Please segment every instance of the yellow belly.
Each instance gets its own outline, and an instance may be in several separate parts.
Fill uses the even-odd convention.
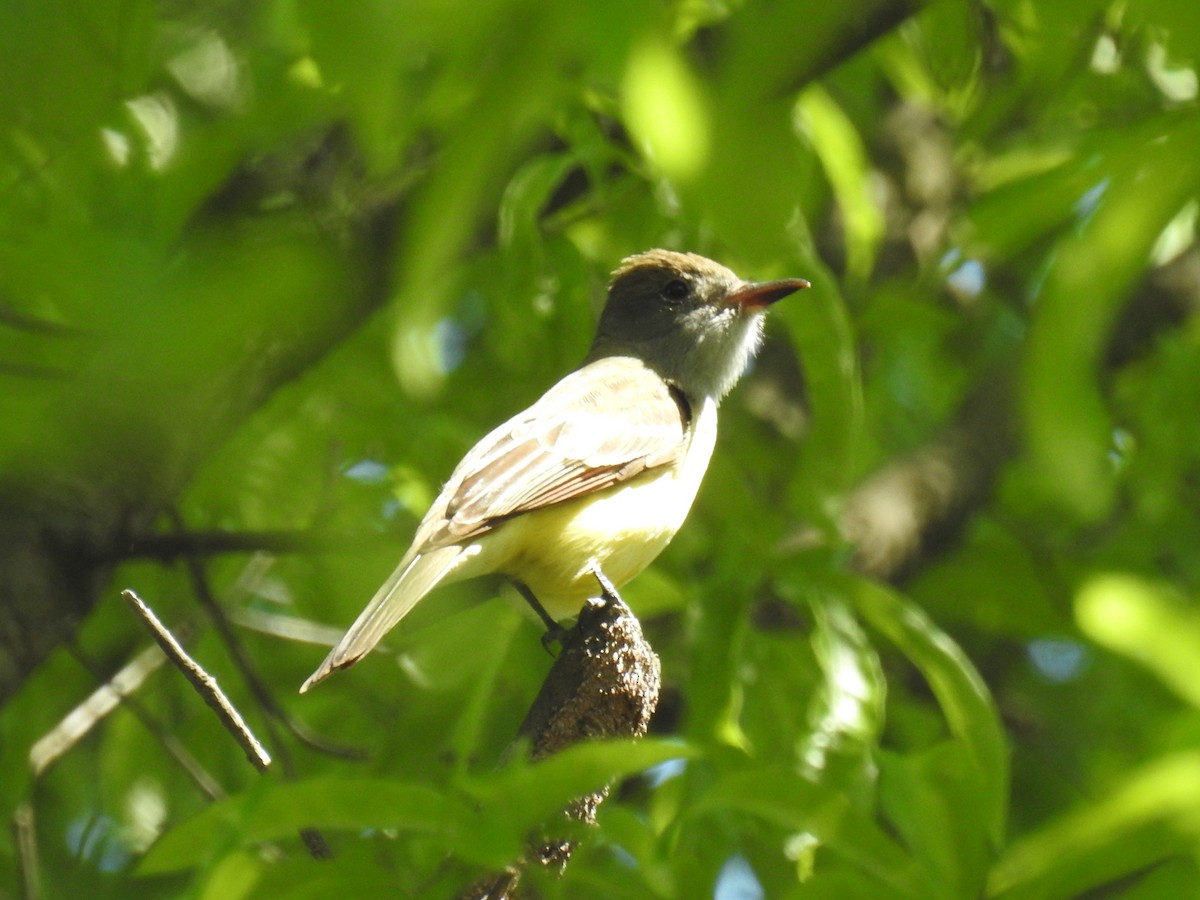
[[[598,595],[598,586],[590,568],[596,563],[617,588],[631,580],[648,566],[668,544],[683,523],[694,500],[713,449],[716,427],[715,404],[705,403],[694,418],[689,448],[675,465],[662,467],[596,494],[517,516],[479,540],[479,556],[463,569],[500,572],[526,584],[551,616],[560,619],[575,617],[587,597]]]

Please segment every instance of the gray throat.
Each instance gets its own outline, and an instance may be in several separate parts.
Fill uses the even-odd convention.
[[[638,358],[668,381],[676,385],[693,399],[708,398],[718,402],[735,386],[745,372],[761,343],[763,328],[763,316],[759,313],[738,316],[714,329],[711,322],[689,334],[683,330],[641,341],[613,340],[598,334],[585,361],[614,356],[627,356]]]

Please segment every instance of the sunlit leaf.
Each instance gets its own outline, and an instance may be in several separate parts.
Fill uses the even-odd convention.
[[[814,86],[803,92],[797,106],[798,125],[809,137],[837,197],[844,222],[847,251],[847,273],[853,284],[863,284],[870,274],[885,225],[882,211],[871,191],[872,171],[861,140],[852,123],[839,108],[833,98],[819,87]]]
[[[823,680],[809,712],[812,731],[804,739],[798,753],[802,764],[814,778],[821,778],[832,757],[842,757],[852,760],[864,772],[874,767],[871,758],[882,727],[886,686],[878,657],[850,610],[840,599],[826,596],[812,606],[817,626],[813,639],[816,659],[822,670]]]
[[[471,778],[466,785],[467,789],[493,808],[506,810],[513,818],[532,824],[559,811],[573,798],[598,790],[616,778],[635,774],[665,761],[691,756],[695,752],[679,742],[659,740],[590,742],[572,746],[538,763],[516,763],[493,776]]]
[[[663,39],[646,38],[631,55],[621,88],[626,121],[648,157],[670,178],[685,181],[695,178],[707,161],[710,150],[710,133],[712,125],[701,86],[676,48]]]
[[[262,861],[246,853],[235,853],[225,857],[207,878],[200,896],[201,900],[238,900],[251,895],[262,874]]]
[[[1131,657],[1155,672],[1165,684],[1193,706],[1200,706],[1200,670],[1196,667],[1200,656],[1200,615],[1181,598],[1162,585],[1130,575],[1111,573],[1095,575],[1080,588],[1075,600],[1076,617],[1083,632],[1100,644]]]
[[[303,828],[352,829],[394,828],[427,832],[452,832],[462,827],[473,814],[462,802],[429,787],[381,780],[325,778],[290,784],[276,784],[216,803],[197,815],[173,828],[159,840],[143,860],[139,870],[146,875],[197,865],[231,840],[240,845],[293,837]]]
[[[952,734],[961,741],[978,780],[978,814],[991,841],[999,844],[1004,832],[1009,776],[1008,747],[994,702],[978,672],[959,646],[917,607],[895,592],[869,581],[859,579],[847,584],[848,592],[860,614],[876,629],[896,645],[921,672],[937,699]]]
[[[1076,896],[1090,889],[1138,871],[1178,852],[1190,852],[1200,828],[1200,758],[1194,753],[1181,753],[1162,757],[1119,778],[1108,794],[1091,804],[1066,813],[1054,821],[1014,842],[995,866],[989,880],[989,896],[1010,898],[1044,896]]]

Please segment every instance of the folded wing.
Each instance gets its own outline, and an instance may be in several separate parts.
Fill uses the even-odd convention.
[[[487,532],[507,518],[608,488],[652,468],[674,463],[685,450],[691,409],[683,394],[638,360],[626,357],[598,359],[564,378],[530,408],[506,422],[481,440],[458,466],[417,533],[416,548],[443,546]]]

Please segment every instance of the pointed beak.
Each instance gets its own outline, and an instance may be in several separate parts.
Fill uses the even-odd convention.
[[[741,312],[748,313],[757,312],[795,292],[810,287],[810,283],[804,279],[786,279],[767,282],[745,282],[735,291],[725,298],[725,305],[738,307]]]

